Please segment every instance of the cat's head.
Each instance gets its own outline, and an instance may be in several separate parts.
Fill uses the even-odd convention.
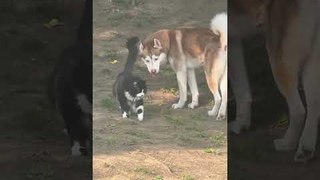
[[[145,81],[141,80],[136,80],[126,83],[126,89],[127,95],[126,95],[128,99],[134,101],[143,99],[146,93],[147,93],[147,89]]]

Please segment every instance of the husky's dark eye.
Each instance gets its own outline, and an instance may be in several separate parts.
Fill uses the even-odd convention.
[[[144,60],[148,63],[151,61],[149,60]]]
[[[154,61],[155,59],[155,61],[158,60],[158,57],[155,57]]]

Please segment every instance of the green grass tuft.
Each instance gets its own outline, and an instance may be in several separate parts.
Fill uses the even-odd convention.
[[[190,175],[185,175],[184,177],[183,175],[183,180],[194,180],[195,178]]]
[[[106,98],[107,99],[103,99],[102,102],[102,107],[108,109],[112,108],[114,104],[112,99]]]

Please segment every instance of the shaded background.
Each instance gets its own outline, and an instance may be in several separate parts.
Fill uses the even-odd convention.
[[[228,135],[228,178],[231,180],[267,180],[271,179],[276,180],[289,179],[296,180],[303,179],[314,180],[319,179],[320,166],[320,162],[318,158],[305,164],[299,164],[294,162],[294,157],[295,151],[285,152],[279,152],[275,151],[273,144],[274,139],[282,138],[288,125],[289,121],[287,110],[287,105],[284,99],[276,87],[268,60],[268,56],[264,44],[263,36],[259,35],[254,35],[243,40],[245,59],[251,87],[252,97],[253,101],[252,106],[252,126],[250,130],[239,135],[231,134]],[[235,102],[230,92],[228,108],[229,121],[234,120],[235,116]],[[315,154],[319,154],[318,150]]]
[[[1,113],[0,122],[0,168],[1,179],[91,179],[91,158],[75,157],[70,157],[69,139],[63,132],[63,122],[54,112],[47,100],[46,91],[47,79],[63,49],[71,45],[75,39],[77,27],[79,24],[84,1],[80,0],[2,0],[0,4],[0,79],[0,109]]]

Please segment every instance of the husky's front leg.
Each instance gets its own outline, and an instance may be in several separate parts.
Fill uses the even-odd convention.
[[[172,107],[174,109],[176,109],[183,108],[187,100],[187,72],[186,70],[182,70],[177,72],[176,73],[178,83],[179,91],[179,99],[178,103],[173,104]]]
[[[229,53],[228,76],[230,83],[231,88],[235,97],[236,105],[236,119],[229,124],[229,130],[234,133],[239,134],[243,130],[245,130],[249,128],[251,124],[251,105],[252,99],[250,89],[249,79],[247,73],[245,65],[244,56],[240,37],[235,39],[230,39]]]
[[[187,74],[188,80],[187,80],[189,85],[192,96],[192,102],[189,104],[188,105],[189,108],[193,109],[198,106],[198,101],[199,95],[197,83],[196,79],[195,70],[193,69],[188,69]]]

